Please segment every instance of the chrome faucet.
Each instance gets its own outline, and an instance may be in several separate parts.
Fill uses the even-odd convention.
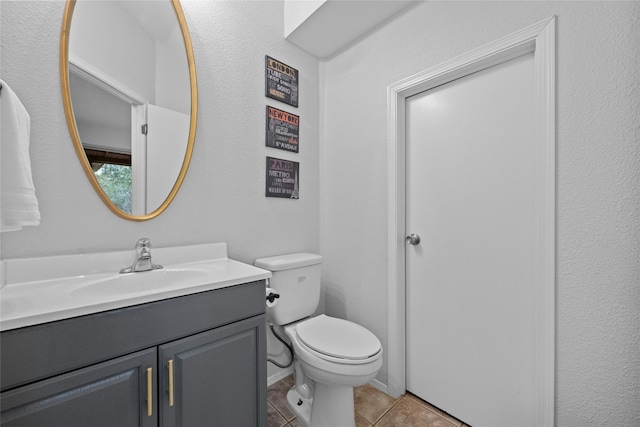
[[[148,271],[164,268],[160,265],[153,264],[151,258],[151,244],[149,238],[142,238],[137,241],[135,248],[136,252],[134,261],[131,266],[121,270],[119,274]]]

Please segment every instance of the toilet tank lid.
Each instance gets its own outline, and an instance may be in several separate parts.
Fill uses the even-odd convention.
[[[273,271],[285,270],[313,265],[321,263],[322,258],[320,255],[308,253],[295,253],[293,254],[289,254],[269,257],[256,259],[254,264],[258,267]]]

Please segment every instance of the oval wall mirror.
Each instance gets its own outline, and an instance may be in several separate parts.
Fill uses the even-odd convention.
[[[197,84],[191,40],[179,0],[105,0],[67,0],[62,24],[60,69],[64,110],[75,150],[91,183],[105,204],[120,217],[136,221],[148,220],[162,213],[175,197],[185,177],[191,158],[195,136],[197,113]]]

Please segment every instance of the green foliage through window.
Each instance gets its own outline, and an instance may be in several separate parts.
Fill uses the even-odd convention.
[[[131,214],[132,197],[131,174],[131,167],[105,163],[95,173],[96,178],[100,184],[103,190],[109,198],[118,208],[124,212]]]

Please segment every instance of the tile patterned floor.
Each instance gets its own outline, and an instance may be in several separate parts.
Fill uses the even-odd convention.
[[[397,399],[391,397],[369,385],[365,385],[354,390],[354,400],[356,416],[356,427],[468,427],[467,425],[432,406],[415,396],[408,393]],[[294,415],[288,408],[286,402],[286,394],[293,384],[293,377],[289,376],[268,387],[268,427],[303,427],[302,423],[297,420]]]

